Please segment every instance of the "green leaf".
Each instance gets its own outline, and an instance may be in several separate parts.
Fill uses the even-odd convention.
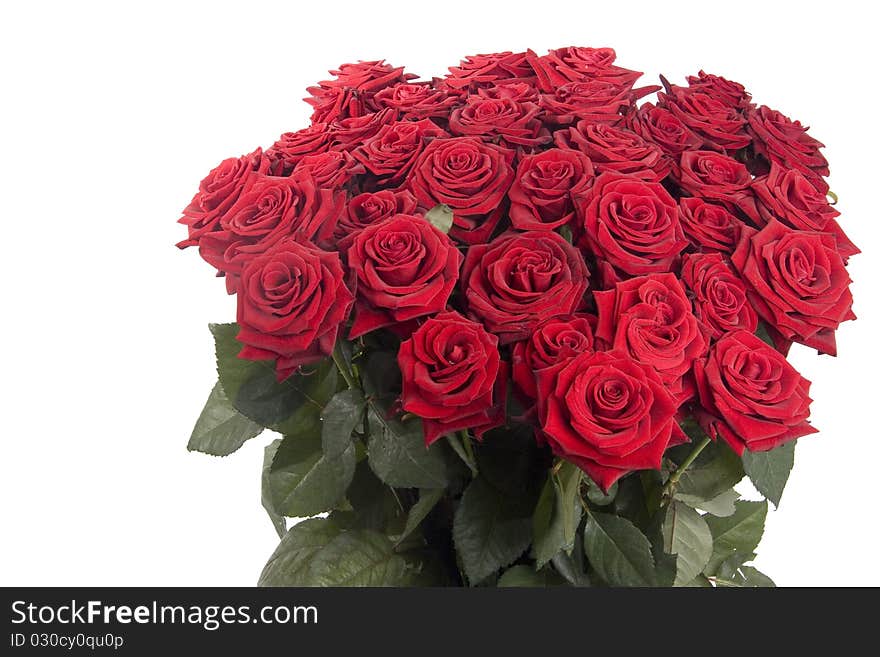
[[[239,329],[236,323],[226,324],[211,324],[210,328],[215,340],[218,375],[223,389],[230,403],[241,413],[262,426],[275,429],[282,433],[292,432],[298,424],[300,412],[319,412],[336,391],[338,383],[338,371],[330,358],[315,364],[279,383],[271,361],[252,361],[239,358],[238,354],[242,346],[235,337]]]
[[[217,456],[226,456],[236,451],[248,440],[260,434],[263,430],[262,426],[252,421],[237,411],[229,402],[219,381],[212,390],[191,434],[187,449]]]
[[[401,586],[410,583],[407,564],[404,558],[394,553],[391,542],[381,534],[368,530],[342,530],[331,520],[322,518],[303,521],[292,527],[285,536],[270,558],[259,579],[259,586]]]
[[[272,502],[270,485],[269,480],[270,468],[282,439],[276,439],[265,447],[261,483],[261,502],[278,534],[279,538],[283,538],[287,530],[286,519],[275,508]]]
[[[544,587],[548,586],[548,580],[546,574],[541,572],[537,572],[530,566],[521,564],[511,567],[502,574],[496,585],[498,587]]]
[[[425,214],[425,218],[439,230],[447,235],[453,225],[453,212],[451,208],[443,203],[435,206]]]
[[[750,566],[743,566],[739,569],[742,575],[741,585],[745,587],[777,587],[772,579],[755,568]]]
[[[757,490],[768,499],[778,508],[779,503],[794,462],[795,441],[791,441],[772,450],[763,452],[753,452],[746,450],[743,455],[742,460],[745,471]]]
[[[360,422],[363,415],[365,403],[361,390],[345,390],[335,394],[327,404],[324,409],[321,416],[323,421],[322,434],[322,447],[325,457],[335,458],[341,455],[352,444],[351,435],[354,429]]]
[[[406,539],[422,522],[436,505],[445,493],[445,489],[421,489],[419,492],[419,500],[410,508],[404,529],[402,533],[395,537],[395,544],[398,545]]]
[[[556,475],[551,473],[548,477],[535,509],[533,517],[533,555],[536,561],[536,567],[540,569],[561,550],[571,552],[575,541],[576,531],[581,519],[581,507],[578,499],[578,495],[582,474],[581,470],[571,463],[564,462]]]
[[[490,485],[481,475],[469,484],[462,497],[453,521],[453,535],[456,551],[461,560],[465,573],[471,584],[477,584],[499,569],[511,563],[525,551],[532,538],[530,515],[521,515],[521,505],[507,494]]]
[[[563,551],[558,552],[551,561],[554,568],[571,586],[582,587],[590,587],[590,581],[585,572],[584,561],[584,553],[581,535],[577,535],[575,543],[575,548],[570,555]]]
[[[712,515],[719,517],[727,517],[731,515],[735,512],[735,504],[740,496],[737,490],[731,489],[710,500],[697,500],[690,503],[686,500],[683,501],[694,508],[702,510]]]
[[[702,502],[714,499],[731,488],[743,478],[744,472],[741,461],[735,452],[722,441],[714,441],[707,446],[681,476],[676,487],[674,497],[690,506],[694,506]],[[670,452],[674,458],[690,452],[692,445],[685,445]]]
[[[283,515],[291,517],[307,517],[330,510],[342,500],[354,474],[356,462],[356,448],[352,442],[338,455],[322,454],[321,448],[322,438],[315,425],[303,427],[299,434],[285,436],[271,465],[269,476],[269,486],[272,505]]]
[[[680,502],[672,501],[666,509],[661,528],[664,552],[677,555],[675,586],[683,586],[689,583],[703,571],[713,553],[713,537],[708,525],[699,513]]]
[[[604,513],[590,513],[584,531],[584,549],[589,562],[603,580],[612,586],[651,586],[654,582],[654,562],[649,541],[636,526],[624,518]]]
[[[448,482],[448,459],[445,451],[448,447],[444,442],[438,441],[429,447],[425,446],[421,420],[411,419],[405,422],[397,419],[384,417],[384,412],[371,406],[368,413],[370,435],[367,453],[370,465],[377,476],[389,486],[405,488],[445,488]]]
[[[586,484],[587,492],[587,499],[594,504],[598,506],[606,506],[612,503],[616,496],[618,489],[618,482],[614,482],[609,489],[607,493],[603,491],[599,486],[588,477],[584,475],[584,480]]]
[[[326,518],[316,518],[297,523],[284,536],[262,571],[258,582],[258,586],[308,586],[311,561],[317,553],[332,541],[342,531],[336,524]]]
[[[713,574],[723,561],[737,552],[744,553],[753,553],[762,537],[768,506],[766,501],[756,502],[739,500],[736,504],[736,510],[734,514],[726,518],[708,517],[706,519],[713,537],[713,553],[704,572],[708,574]]]
[[[759,322],[756,330],[755,335],[767,344],[775,349],[776,347],[774,340],[772,339],[764,322]]]

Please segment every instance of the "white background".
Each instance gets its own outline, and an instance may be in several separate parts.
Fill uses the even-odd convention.
[[[175,221],[205,173],[223,158],[270,145],[281,132],[306,126],[304,88],[344,61],[385,58],[424,76],[438,75],[468,53],[575,45],[614,46],[620,64],[679,82],[701,68],[745,83],[757,100],[804,121],[825,144],[844,227],[865,253],[850,261],[858,319],[839,330],[837,359],[794,347],[792,361],[813,383],[813,420],[822,432],[798,442],[796,465],[778,512],[771,513],[756,564],[782,585],[878,585],[877,547],[878,379],[878,189],[877,39],[863,3],[751,2],[453,2],[239,2],[230,3],[3,3],[0,13],[0,245],[2,276],[2,420],[0,424],[0,585],[252,585],[277,540],[258,498],[263,436],[224,460],[185,451],[190,428],[215,380],[209,322],[234,319],[234,302],[195,251],[179,252],[173,245],[185,232]]]

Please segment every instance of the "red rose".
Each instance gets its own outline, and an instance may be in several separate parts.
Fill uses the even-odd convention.
[[[579,466],[605,491],[618,479],[632,471],[644,469],[660,469],[663,454],[672,441],[677,442],[682,439],[682,432],[674,418],[677,406],[653,368],[635,361],[623,353],[612,351],[580,354],[563,365],[538,371],[539,414],[543,435],[556,455]]]
[[[449,68],[450,73],[441,82],[443,86],[456,90],[474,89],[500,81],[520,81],[534,79],[534,72],[526,61],[525,53],[514,53],[508,52],[475,55],[466,57],[458,66]]]
[[[422,152],[415,163],[407,182],[408,187],[423,206],[430,208],[438,204],[445,204],[453,210],[453,226],[449,234],[454,238],[469,245],[487,241],[506,210],[502,203],[513,179],[514,173],[511,167],[513,151],[487,143],[471,136],[433,140]]]
[[[719,202],[732,211],[739,210],[754,223],[760,220],[751,186],[752,178],[745,165],[731,157],[712,151],[703,151],[699,150],[682,153],[678,170],[673,174],[683,191],[691,195]]]
[[[627,122],[629,127],[647,141],[657,144],[668,155],[677,156],[684,151],[696,149],[702,144],[702,139],[692,131],[668,109],[656,106],[651,103],[643,103],[638,110],[627,114]]]
[[[685,235],[692,245],[699,250],[716,251],[727,254],[732,253],[738,241],[743,222],[728,211],[724,206],[706,201],[698,197],[681,197],[679,201],[681,224]]]
[[[200,242],[200,253],[203,258],[226,276],[227,289],[231,295],[238,289],[238,276],[249,261],[277,242],[290,236],[322,242],[332,235],[336,221],[343,209],[344,193],[318,188],[311,174],[295,172],[292,176],[285,178],[263,176],[252,180],[220,222],[220,230],[204,235]]]
[[[552,318],[539,325],[528,339],[515,343],[512,353],[512,377],[514,383],[527,399],[535,401],[537,394],[535,372],[569,360],[577,355],[594,349],[593,327],[597,318],[587,315],[573,315]]]
[[[253,360],[275,359],[278,380],[284,380],[300,366],[332,354],[340,324],[346,320],[354,297],[344,283],[342,266],[338,254],[324,251],[309,243],[288,240],[279,243],[269,250],[253,258],[242,272],[236,320],[241,328],[236,338],[244,345],[238,357]]]
[[[540,106],[544,111],[546,121],[558,124],[568,124],[583,120],[595,123],[617,124],[623,120],[623,113],[634,104],[630,87],[616,83],[600,80],[583,81],[567,83],[555,89],[552,94],[541,95]]]
[[[462,272],[462,284],[470,316],[478,319],[505,344],[528,337],[537,325],[549,318],[573,313],[582,307],[588,284],[589,273],[582,256],[576,249],[557,233],[545,231],[533,231],[522,233],[505,233],[489,244],[471,246],[468,250]]]
[[[371,61],[352,64],[344,64],[330,74],[335,76],[335,80],[323,81],[307,89],[312,97],[305,99],[314,109],[311,119],[313,123],[321,122],[326,123],[333,121],[362,116],[369,113],[368,102],[374,94],[382,89],[418,76],[403,73],[403,67],[395,67],[382,61]]]
[[[504,81],[495,83],[491,86],[478,88],[475,92],[480,96],[486,98],[499,100],[504,99],[512,100],[519,103],[525,103],[538,104],[540,98],[540,94],[535,86],[527,81],[518,82],[514,81]]]
[[[364,166],[355,159],[349,153],[341,151],[331,151],[317,154],[304,156],[295,167],[297,175],[309,172],[316,186],[327,189],[341,189],[353,176],[365,173]]]
[[[579,121],[576,126],[555,132],[554,138],[557,145],[562,148],[579,150],[589,157],[598,173],[612,171],[623,174],[629,174],[651,181],[659,181],[666,177],[671,168],[671,163],[658,145],[648,142],[630,130],[605,124],[586,121]]]
[[[706,412],[700,414],[701,424],[711,437],[720,436],[741,456],[746,449],[756,452],[766,451],[785,443],[816,431],[807,421],[811,399],[808,395],[810,383],[799,374],[780,353],[747,331],[735,331],[724,336],[715,344],[707,359],[696,362],[695,373],[701,403]]]
[[[747,114],[748,129],[753,138],[755,152],[771,162],[777,162],[789,169],[797,169],[810,179],[817,188],[823,193],[828,191],[828,186],[823,177],[829,175],[828,162],[819,150],[825,145],[806,133],[808,129],[798,121],[793,121],[781,113],[764,106],[749,109]]]
[[[716,98],[697,89],[677,87],[666,94],[662,93],[658,94],[660,106],[666,108],[693,132],[703,138],[703,147],[724,151],[733,151],[746,147],[752,139],[745,129],[746,122],[739,110]]]
[[[390,108],[396,110],[401,118],[416,120],[433,118],[444,119],[448,117],[451,107],[457,102],[457,98],[443,90],[434,89],[429,82],[411,82],[409,83],[399,83],[381,90],[373,98],[373,102],[377,109]]]
[[[615,349],[627,354],[639,362],[654,368],[678,403],[686,401],[693,392],[690,382],[682,379],[690,370],[695,359],[705,354],[706,344],[698,322],[692,311],[691,304],[681,283],[674,274],[664,273],[634,278],[618,283],[613,290],[594,292],[599,318],[595,336]]]
[[[402,406],[405,411],[420,416],[423,420],[426,445],[430,445],[444,435],[463,429],[471,429],[479,439],[485,431],[504,424],[507,373],[505,364],[501,361],[497,346],[498,338],[490,334],[478,323],[468,320],[456,312],[448,311],[429,319],[401,345],[398,354],[398,362],[402,375]]]
[[[332,140],[332,132],[325,123],[315,123],[308,127],[297,131],[284,133],[279,138],[265,153],[271,164],[269,171],[272,175],[281,176],[288,176],[305,156],[320,154],[329,150]]]
[[[689,254],[684,257],[681,275],[682,281],[693,294],[694,313],[700,322],[707,339],[716,340],[729,332],[741,329],[754,333],[757,328],[757,317],[747,298],[745,285],[739,277],[733,272],[719,253],[706,253],[702,254]]]
[[[415,160],[430,139],[448,136],[446,132],[428,119],[417,121],[399,121],[384,126],[361,146],[353,151],[353,156],[376,177],[376,184],[393,187],[399,185],[409,172]]]
[[[354,323],[349,334],[351,340],[372,330],[404,322],[443,310],[458,279],[462,257],[450,238],[423,218],[407,215],[397,215],[366,227],[356,235],[347,251],[347,264],[357,277],[357,298]]]
[[[454,135],[479,137],[491,143],[499,139],[507,144],[532,147],[548,143],[552,138],[539,118],[540,110],[537,105],[519,102],[509,98],[492,98],[477,94],[473,94],[466,97],[464,104],[454,109],[449,117],[449,129]]]
[[[748,107],[751,101],[751,96],[740,83],[712,74],[708,74],[701,70],[697,76],[687,76],[688,87],[706,94],[716,100],[738,109],[742,110]]]
[[[382,127],[396,121],[396,112],[392,109],[385,109],[380,111],[356,117],[335,121],[329,126],[333,139],[331,148],[335,150],[349,151],[353,150],[378,133]]]
[[[758,232],[746,227],[732,256],[733,263],[749,287],[748,297],[760,317],[769,323],[787,339],[815,348],[821,353],[836,355],[836,345],[834,332],[841,322],[856,318],[851,309],[852,297],[848,287],[851,282],[832,234],[793,230],[774,220]]]
[[[418,204],[414,196],[407,190],[393,190],[385,189],[380,191],[363,193],[352,198],[348,203],[346,213],[340,218],[333,236],[343,251],[346,247],[345,241],[365,227],[397,214],[415,214]]]
[[[766,223],[774,218],[795,229],[830,233],[834,235],[838,248],[844,261],[861,251],[851,242],[835,219],[840,213],[830,205],[825,194],[817,188],[809,179],[796,169],[787,170],[775,162],[770,165],[769,174],[753,180],[752,187],[758,200],[758,210]]]
[[[629,275],[638,275],[655,272],[665,272],[672,269],[686,243],[679,221],[677,204],[662,185],[623,175],[607,172],[598,177],[593,185],[576,207],[583,232],[582,242],[583,246],[613,267]]]
[[[613,48],[567,47],[549,51],[548,55],[540,56],[530,50],[526,53],[526,58],[537,76],[537,82],[540,89],[545,92],[552,92],[559,87],[571,82],[581,82],[589,80],[598,80],[629,88],[643,74],[614,65],[616,54]]]
[[[593,179],[593,167],[588,157],[578,151],[551,148],[536,154],[523,156],[518,165],[513,184],[509,191],[510,206],[509,215],[513,227],[520,230],[551,230],[570,223],[574,215],[573,196],[586,191]]]
[[[188,238],[177,244],[179,248],[198,245],[202,235],[219,229],[219,223],[224,214],[238,198],[241,192],[249,183],[251,179],[261,177],[268,169],[269,161],[259,148],[252,153],[236,158],[228,158],[212,169],[199,185],[199,190],[185,209],[179,223],[186,225],[188,229]]]

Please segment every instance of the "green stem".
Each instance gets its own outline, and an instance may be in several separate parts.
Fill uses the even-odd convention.
[[[335,364],[340,373],[343,377],[349,389],[356,389],[357,387],[351,372],[346,364],[340,348],[340,343],[337,342],[332,354],[332,357]]]
[[[448,434],[447,439],[455,452],[469,468],[473,477],[477,476],[478,472],[471,445],[466,431],[461,431],[455,434]]]
[[[707,436],[697,445],[687,457],[670,476],[662,490],[661,495],[661,500],[667,500],[671,499],[672,494],[681,476],[696,459],[705,447],[710,443],[711,439]]]

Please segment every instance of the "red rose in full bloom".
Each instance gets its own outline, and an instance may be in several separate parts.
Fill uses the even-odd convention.
[[[588,157],[579,151],[552,148],[536,154],[523,156],[518,165],[513,184],[509,191],[510,206],[509,215],[513,227],[520,230],[551,230],[570,223],[574,216],[573,197],[587,190],[593,179],[593,167]]]
[[[498,338],[486,332],[482,325],[467,319],[456,312],[447,311],[430,318],[400,346],[397,359],[402,374],[403,388],[401,399],[403,410],[423,418],[426,445],[430,445],[441,437],[462,429],[471,429],[479,439],[486,430],[499,426],[504,423],[507,377],[507,367],[498,354]]]
[[[599,174],[608,171],[631,175],[651,181],[659,181],[666,177],[671,168],[671,162],[656,144],[648,142],[630,130],[605,124],[586,121],[579,121],[576,126],[555,132],[554,139],[557,145],[563,148],[576,149],[588,156]]]
[[[852,310],[852,296],[849,289],[850,279],[840,255],[833,234],[793,230],[774,220],[760,231],[745,228],[732,258],[733,263],[749,287],[748,296],[758,315],[776,329],[785,339],[802,343],[823,353],[836,355],[835,331],[841,322],[856,318]]]
[[[582,307],[588,284],[589,273],[581,253],[558,234],[546,231],[532,231],[521,233],[505,233],[489,244],[470,246],[462,271],[462,288],[465,294],[469,315],[482,321],[488,330],[500,337],[503,345],[529,336],[536,326],[548,318],[573,313]]]
[[[353,295],[345,284],[343,268],[337,253],[324,251],[310,243],[286,240],[252,259],[242,273],[238,300],[237,319],[240,329],[237,338],[244,345],[238,357],[253,360],[275,359],[278,380],[284,380],[300,366],[316,361],[332,353],[340,324],[346,320],[353,301]]]
[[[396,121],[396,112],[389,108],[383,110],[355,117],[334,121],[329,127],[333,139],[331,145],[332,150],[352,151],[377,134],[383,127]]]
[[[295,170],[298,175],[308,171],[316,186],[326,189],[339,189],[346,185],[354,176],[364,173],[365,169],[351,154],[343,151],[330,151],[306,156],[300,159]]]
[[[420,154],[407,181],[407,186],[423,206],[430,208],[438,204],[445,204],[453,210],[453,225],[449,233],[453,238],[468,244],[477,244],[488,240],[506,210],[503,201],[515,174],[511,166],[514,154],[511,150],[490,144],[473,137],[457,137],[446,139],[435,139]]]
[[[637,362],[621,352],[584,352],[562,365],[538,371],[539,416],[543,435],[556,455],[579,466],[605,491],[618,479],[632,471],[644,469],[660,469],[663,454],[669,445],[682,441],[683,435],[675,419],[677,405],[652,367]]]
[[[400,184],[409,172],[416,159],[430,139],[449,135],[429,119],[417,121],[399,121],[384,126],[372,137],[365,141],[363,145],[353,151],[353,155],[376,179],[376,184],[394,187]]]
[[[736,247],[743,224],[741,220],[732,214],[722,205],[705,201],[698,197],[684,197],[679,200],[681,225],[687,238],[693,246],[702,251],[715,251],[727,254],[731,254]]]
[[[716,100],[738,109],[743,110],[748,107],[751,102],[751,96],[740,83],[712,74],[708,74],[701,70],[697,76],[688,76],[687,80],[689,88],[706,94]]]
[[[555,89],[552,94],[545,94],[541,97],[540,106],[544,112],[547,121],[562,125],[574,123],[580,120],[585,120],[595,123],[607,123],[613,125],[621,122],[625,111],[633,105],[632,91],[629,86],[601,80],[590,80],[586,81],[570,82]]]
[[[703,147],[724,151],[733,151],[746,147],[752,139],[745,129],[746,121],[738,109],[729,105],[722,100],[702,92],[698,89],[676,87],[666,94],[658,93],[660,106],[666,108],[693,132],[703,138]]]
[[[279,138],[265,153],[271,164],[269,171],[272,175],[281,176],[290,175],[296,166],[304,157],[326,152],[330,147],[333,140],[333,134],[326,124],[316,123],[308,127],[297,131],[284,133]]]
[[[683,260],[681,276],[683,282],[693,294],[694,313],[700,322],[707,339],[716,340],[729,332],[742,329],[754,333],[757,328],[757,316],[747,298],[745,284],[731,269],[719,253],[687,254]]]
[[[515,53],[507,51],[502,53],[480,54],[466,57],[458,66],[449,68],[449,75],[442,79],[441,83],[444,87],[455,90],[475,89],[486,86],[490,86],[500,81],[526,81],[534,79],[534,72],[526,60],[526,53]]]
[[[530,400],[535,400],[537,395],[536,372],[573,358],[577,355],[594,349],[593,328],[596,322],[595,316],[577,315],[554,317],[539,325],[528,339],[515,343],[512,354],[512,379],[517,388]]]
[[[769,174],[753,180],[752,187],[758,201],[758,209],[763,220],[768,222],[775,218],[792,228],[833,234],[844,261],[861,251],[851,242],[835,219],[840,213],[830,205],[825,194],[817,188],[809,178],[796,169],[787,170],[775,162],[770,165]]]
[[[697,150],[683,153],[674,176],[683,191],[690,195],[719,202],[733,212],[739,210],[753,222],[761,222],[751,187],[752,177],[745,165],[731,157],[712,151]]]
[[[706,344],[697,319],[692,312],[691,304],[681,283],[674,274],[665,273],[633,278],[618,283],[613,290],[594,292],[598,315],[596,337],[641,363],[654,368],[679,405],[693,394],[692,383],[683,379],[690,370],[695,359],[705,354]]]
[[[220,230],[204,235],[200,241],[200,252],[203,258],[226,276],[227,288],[230,294],[238,290],[238,276],[250,260],[280,240],[293,236],[321,243],[332,235],[336,220],[343,210],[344,193],[319,188],[310,174],[297,172],[288,178],[264,177],[253,179],[234,204],[225,214],[220,223]]]
[[[747,115],[749,131],[753,137],[755,152],[771,162],[776,162],[789,169],[797,169],[810,179],[817,188],[823,193],[828,191],[828,186],[823,177],[829,175],[828,162],[819,150],[825,145],[806,133],[808,129],[798,121],[794,121],[777,111],[764,106],[749,109]]]
[[[419,203],[408,190],[393,190],[385,189],[379,191],[362,193],[349,200],[345,214],[340,217],[334,233],[334,238],[338,241],[340,249],[344,250],[352,236],[367,226],[373,224],[397,214],[415,214]]]
[[[658,107],[649,102],[641,105],[638,110],[627,114],[627,122],[629,127],[647,141],[657,144],[666,154],[677,157],[684,151],[695,149],[701,145],[703,140],[689,128],[667,108]]]
[[[365,228],[356,235],[347,251],[347,264],[357,277],[357,298],[354,323],[348,338],[353,339],[378,328],[401,323],[443,310],[458,279],[462,257],[450,238],[423,218],[407,215],[396,215]]]
[[[630,275],[669,271],[687,244],[679,221],[677,204],[662,185],[634,177],[608,172],[598,177],[590,190],[580,201],[577,207],[578,217],[583,234],[581,241],[584,247],[616,269]]]
[[[321,82],[306,90],[311,94],[310,98],[305,99],[314,109],[311,119],[313,123],[321,122],[325,123],[355,117],[359,117],[369,113],[369,99],[379,91],[395,84],[408,81],[416,75],[403,73],[403,67],[395,67],[383,61],[370,61],[341,65],[338,70],[329,71],[336,79]]]
[[[746,331],[736,331],[726,335],[715,344],[707,359],[698,361],[694,366],[701,404],[705,410],[698,418],[710,437],[720,436],[741,456],[746,449],[756,452],[766,451],[785,443],[816,431],[807,421],[810,403],[809,392],[810,382],[803,378],[787,361],[784,356],[754,335]]]
[[[531,103],[525,103],[509,98],[492,98],[477,93],[466,97],[463,105],[455,108],[449,116],[449,129],[453,134],[461,136],[477,136],[491,143],[499,139],[510,146],[521,146],[532,147],[548,143],[552,138],[539,118],[540,110],[538,106]]]
[[[568,47],[550,51],[547,55],[539,56],[530,49],[526,54],[526,59],[536,74],[538,87],[545,92],[552,92],[559,87],[571,82],[579,82],[594,80],[613,83],[618,86],[630,88],[642,74],[619,66],[615,65],[616,53],[612,48]]]
[[[238,198],[241,192],[253,178],[260,178],[268,169],[270,162],[259,148],[252,153],[236,158],[228,158],[212,169],[199,185],[199,190],[185,209],[179,223],[186,225],[188,229],[188,238],[177,244],[179,248],[198,245],[201,236],[219,229],[220,219]]]
[[[409,83],[399,83],[381,90],[373,97],[373,102],[377,109],[388,108],[396,110],[401,118],[416,120],[434,118],[446,120],[451,109],[457,103],[457,97],[446,92],[432,87],[430,83],[424,82],[411,82]]]

